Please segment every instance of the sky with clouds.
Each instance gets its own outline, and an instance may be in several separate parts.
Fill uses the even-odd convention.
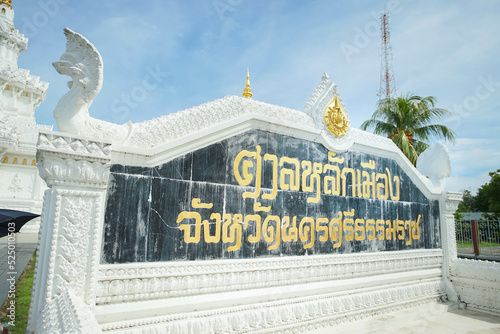
[[[68,78],[57,74],[51,64],[66,50],[63,28],[67,27],[82,34],[96,46],[104,61],[104,85],[89,111],[93,117],[117,123],[138,122],[188,108],[229,95],[240,95],[244,87],[247,66],[250,70],[253,99],[300,110],[326,71],[336,84],[350,115],[353,126],[359,128],[362,122],[370,117],[376,108],[380,83],[380,13],[385,9],[390,15],[391,43],[393,51],[393,66],[398,94],[414,93],[423,96],[433,95],[439,100],[437,106],[452,111],[454,116],[441,122],[454,130],[458,138],[454,144],[447,143],[452,163],[452,173],[446,189],[454,191],[469,189],[475,192],[479,186],[489,181],[489,172],[500,168],[500,33],[500,2],[492,0],[464,1],[400,0],[384,1],[200,0],[152,0],[148,1],[106,0],[39,0],[27,1],[13,0],[16,27],[29,38],[28,50],[19,57],[19,65],[50,84],[45,101],[35,112],[37,123],[57,126],[51,114],[59,99],[67,90]]]

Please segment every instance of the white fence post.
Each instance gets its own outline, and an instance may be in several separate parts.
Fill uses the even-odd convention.
[[[462,193],[456,192],[447,192],[442,195],[440,202],[441,222],[441,239],[443,250],[443,279],[448,299],[457,302],[457,295],[450,279],[451,273],[451,264],[457,260],[457,249],[454,214],[458,207],[458,205],[462,200]]]
[[[38,244],[38,249],[28,329],[29,332],[101,332],[91,310],[95,305],[95,291],[104,213],[104,203],[109,174],[111,149],[110,144],[55,132],[45,131],[40,133],[37,151],[37,164],[40,176],[44,179],[49,188],[45,194]]]

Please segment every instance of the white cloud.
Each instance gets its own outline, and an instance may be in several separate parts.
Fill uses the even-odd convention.
[[[454,144],[447,144],[449,150],[452,167],[452,174],[448,182],[447,188],[453,190],[470,189],[474,192],[482,185],[489,180],[488,173],[500,168],[500,152],[497,151],[498,143],[496,140],[485,138],[458,138]]]
[[[474,194],[476,194],[478,188],[489,181],[490,179],[488,172],[481,172],[480,174],[474,175],[461,177],[457,176],[451,176],[446,182],[446,188],[445,186],[446,191],[457,191],[470,190]]]

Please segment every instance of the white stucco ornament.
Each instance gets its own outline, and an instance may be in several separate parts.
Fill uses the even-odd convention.
[[[94,334],[102,333],[101,329],[90,307],[84,303],[82,299],[75,295],[71,289],[63,289],[57,296],[46,304],[36,325],[37,333],[49,333],[58,334],[71,333]]]
[[[0,146],[7,146],[5,145],[16,147],[18,146],[18,136],[16,132],[17,129],[16,129],[15,125],[10,122],[8,117],[0,117]]]
[[[436,186],[444,186],[445,178],[449,177],[451,172],[451,166],[450,157],[447,149],[444,145],[440,143],[436,143],[425,150],[418,158],[416,167],[418,171],[429,178],[432,183]]]
[[[355,140],[350,121],[350,117],[334,82],[329,80],[329,77],[325,71],[320,82],[304,106],[302,111],[311,117],[314,122],[316,127],[322,131],[322,135],[327,144],[337,151],[344,151],[350,148],[353,144]]]

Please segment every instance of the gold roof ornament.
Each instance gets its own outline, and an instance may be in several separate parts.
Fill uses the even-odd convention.
[[[349,125],[348,118],[346,113],[341,105],[338,100],[337,95],[333,100],[327,107],[325,111],[324,118],[327,127],[330,132],[336,137],[342,137],[347,133]]]
[[[11,9],[13,9],[11,2],[12,4],[12,0],[1,0],[0,3],[1,4],[5,5]]]
[[[249,73],[249,69],[247,67],[247,73],[246,84],[242,94],[242,96],[248,99],[251,99],[252,95],[250,87]]]

